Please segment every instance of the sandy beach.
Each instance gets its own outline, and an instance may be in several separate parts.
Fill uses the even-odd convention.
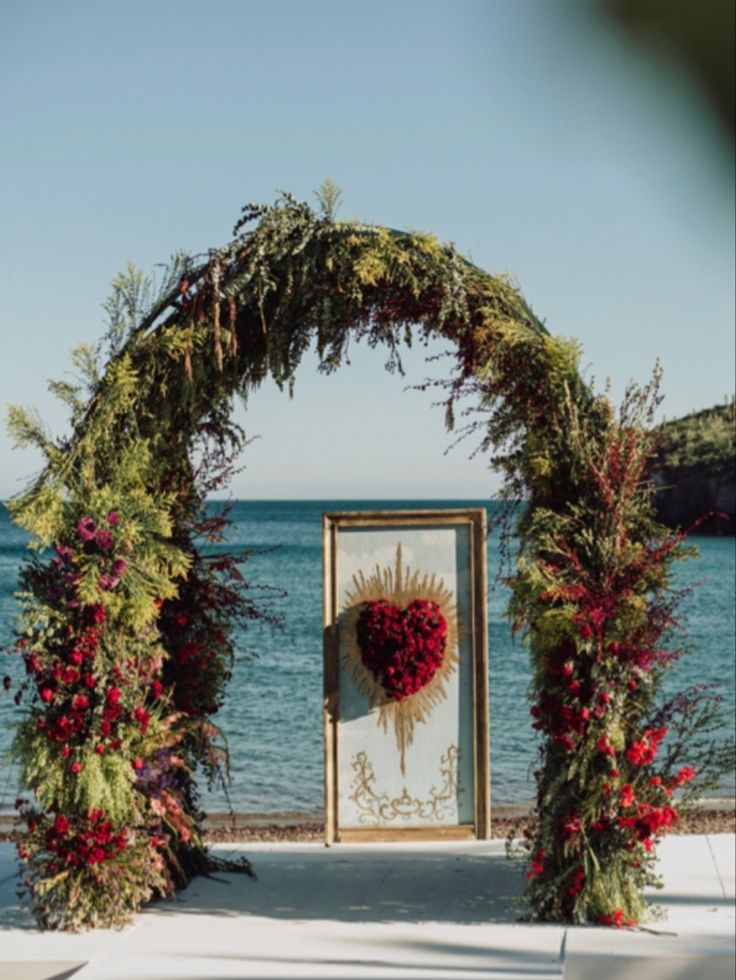
[[[318,842],[324,839],[323,819],[314,814],[289,812],[253,814],[209,814],[204,821],[205,837],[208,843],[261,842]],[[733,799],[705,801],[690,811],[682,814],[679,822],[672,830],[672,834],[736,834],[736,810]],[[504,839],[512,835],[521,836],[525,830],[533,825],[533,819],[520,808],[498,807],[492,814],[492,838]],[[0,815],[0,842],[17,842],[22,836],[14,826],[14,817]]]
[[[319,819],[300,814],[268,815],[235,815],[234,819],[228,815],[217,815],[208,817],[205,823],[206,839],[213,843],[242,842],[276,842],[281,841],[314,842],[323,840],[323,822]],[[679,823],[671,831],[676,834],[709,834],[736,833],[736,813],[732,801],[719,801],[720,805],[703,806],[681,816]],[[496,839],[522,835],[525,830],[533,825],[533,819],[527,814],[519,813],[507,808],[492,816],[492,836]]]

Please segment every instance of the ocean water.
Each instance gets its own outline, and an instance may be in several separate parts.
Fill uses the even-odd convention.
[[[322,804],[322,651],[321,516],[323,511],[380,508],[486,506],[490,518],[498,513],[498,503],[472,500],[434,501],[241,501],[233,503],[231,517],[234,523],[227,543],[234,549],[252,552],[241,571],[254,587],[273,586],[287,595],[264,593],[284,621],[280,630],[260,623],[248,627],[238,638],[239,651],[225,706],[214,718],[228,738],[232,761],[232,781],[228,792],[234,809],[241,812],[320,812]],[[537,739],[530,725],[528,694],[529,672],[527,650],[512,636],[504,612],[509,592],[498,579],[500,546],[497,532],[488,540],[491,755],[491,792],[494,805],[524,805],[532,798]],[[683,609],[687,623],[690,650],[668,677],[667,690],[673,693],[690,683],[717,683],[724,697],[728,721],[724,736],[733,734],[734,692],[736,548],[734,538],[693,538],[700,549],[700,557],[679,565],[678,586],[700,585],[686,598]],[[12,640],[18,572],[26,551],[26,535],[9,521],[7,510],[0,504],[0,643],[5,649]],[[16,794],[17,771],[6,759],[14,725],[23,711],[0,691],[0,812],[10,809]],[[223,789],[202,787],[203,803],[212,812],[226,810],[228,805]],[[4,656],[0,675],[22,676],[20,657]],[[719,795],[734,796],[733,778],[719,788]]]

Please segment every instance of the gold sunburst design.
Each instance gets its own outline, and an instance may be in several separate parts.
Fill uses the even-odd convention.
[[[369,700],[370,710],[378,710],[378,722],[385,732],[392,723],[400,755],[401,773],[405,774],[405,751],[413,742],[415,724],[424,722],[436,705],[447,698],[446,683],[459,663],[458,643],[459,631],[457,609],[452,593],[436,575],[423,574],[402,565],[402,547],[400,542],[397,547],[395,567],[377,565],[367,579],[362,570],[353,576],[353,588],[347,591],[342,620],[345,650],[344,665],[358,688]],[[404,609],[413,600],[422,599],[437,603],[447,623],[446,643],[442,662],[428,683],[418,691],[401,701],[389,697],[381,682],[364,663],[358,641],[357,624],[364,603],[385,599]]]

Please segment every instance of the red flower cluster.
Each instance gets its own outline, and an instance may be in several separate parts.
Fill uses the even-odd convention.
[[[532,858],[530,867],[526,874],[527,879],[531,880],[542,875],[544,868],[544,862],[547,856],[545,849],[539,848]]]
[[[621,828],[631,830],[636,839],[640,841],[647,852],[653,848],[655,838],[668,831],[679,819],[679,814],[675,808],[668,806],[656,807],[648,803],[639,803],[634,816],[618,818],[618,823]]]
[[[586,876],[582,867],[580,867],[575,870],[568,886],[568,893],[571,897],[575,897],[582,892],[585,884]]]
[[[61,870],[66,866],[76,867],[96,865],[113,858],[128,846],[128,836],[125,828],[115,831],[111,821],[105,819],[105,813],[100,809],[93,809],[88,812],[86,819],[81,820],[75,832],[69,819],[63,813],[57,813],[53,824],[47,831],[45,837],[46,848],[54,858],[55,870]]]
[[[53,659],[50,664],[44,664],[38,654],[33,651],[24,651],[23,656],[27,674],[34,677],[40,698],[47,704],[68,697],[71,690],[76,688],[81,682],[89,690],[95,686],[96,680],[89,670],[82,670],[85,660],[91,664],[99,644],[99,635],[95,627],[88,627],[75,637],[70,637],[70,643],[65,653]]]
[[[357,621],[357,638],[363,662],[379,681],[389,696],[398,702],[414,694],[430,682],[443,662],[447,637],[447,622],[436,602],[417,598],[404,609],[385,599],[365,602]]]
[[[619,908],[615,908],[610,914],[604,914],[600,916],[600,924],[605,925],[612,926],[616,928],[632,927],[636,925],[635,919],[631,918],[625,920],[623,910]]]
[[[667,727],[662,727],[657,729],[647,729],[643,734],[641,740],[633,741],[626,751],[626,756],[631,763],[636,766],[641,766],[653,762],[657,752],[659,744],[667,733]]]

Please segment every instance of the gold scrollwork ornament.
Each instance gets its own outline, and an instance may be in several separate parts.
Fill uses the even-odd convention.
[[[380,793],[375,789],[376,778],[373,766],[364,750],[360,752],[350,761],[354,774],[352,786],[353,791],[348,798],[354,802],[359,812],[359,823],[383,824],[398,820],[406,822],[413,819],[425,822],[439,821],[456,815],[459,796],[464,792],[458,781],[460,750],[458,746],[452,744],[441,758],[440,773],[443,781],[439,789],[432,785],[426,799],[411,796],[404,786],[401,795],[392,798],[386,793]]]

